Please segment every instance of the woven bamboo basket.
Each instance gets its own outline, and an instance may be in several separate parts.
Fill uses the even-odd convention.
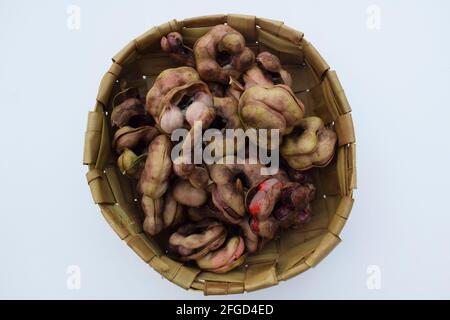
[[[129,43],[112,58],[112,65],[101,80],[93,112],[89,112],[85,142],[83,163],[88,166],[87,179],[94,201],[99,206],[103,216],[120,238],[146,263],[168,280],[186,289],[201,291],[206,295],[232,294],[252,291],[275,285],[280,281],[287,280],[315,266],[341,242],[340,234],[349,216],[353,203],[353,190],[356,186],[355,147],[355,136],[350,107],[335,71],[331,69],[312,44],[305,39],[303,33],[286,26],[283,22],[247,15],[229,14],[197,17],[183,20],[172,20],[149,30]],[[214,25],[226,23],[246,36],[248,46],[256,52],[267,50],[277,55],[293,78],[293,90],[305,105],[308,115],[319,115],[327,125],[334,126],[338,137],[337,150],[333,160],[327,167],[313,169],[312,175],[318,193],[313,203],[313,219],[302,229],[285,231],[279,239],[272,241],[259,252],[248,257],[246,265],[224,274],[213,274],[171,259],[158,244],[158,238],[149,236],[142,230],[142,214],[138,205],[136,191],[130,179],[120,173],[116,164],[116,156],[111,149],[112,131],[110,119],[113,98],[123,87],[137,87],[144,97],[160,71],[177,66],[167,55],[161,52],[159,45],[161,37],[173,31],[178,31],[183,35],[186,44],[191,45]]]

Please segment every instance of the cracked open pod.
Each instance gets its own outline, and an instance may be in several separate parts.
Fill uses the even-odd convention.
[[[283,22],[252,16],[233,14],[219,15],[173,20],[149,30],[129,43],[112,58],[112,65],[101,80],[93,111],[89,112],[85,143],[83,162],[88,166],[87,179],[94,201],[99,207],[106,220],[118,235],[143,261],[168,280],[183,288],[201,291],[207,294],[233,294],[256,290],[275,285],[314,267],[340,243],[340,234],[348,219],[353,203],[353,190],[356,186],[355,137],[350,107],[337,77],[312,44],[305,39],[303,33],[286,26]],[[144,97],[161,71],[181,66],[166,53],[161,50],[160,44],[162,38],[172,32],[178,32],[183,38],[183,44],[191,48],[198,39],[218,24],[226,24],[241,33],[245,37],[246,45],[257,56],[260,52],[268,51],[278,57],[284,70],[290,73],[292,80],[292,92],[305,106],[305,117],[316,116],[322,119],[326,127],[334,129],[337,135],[337,143],[334,157],[326,167],[314,167],[308,171],[316,188],[316,196],[311,205],[312,219],[301,228],[284,230],[279,237],[267,242],[261,251],[246,254],[245,262],[227,272],[228,268],[221,269],[224,273],[216,273],[199,269],[197,264],[190,261],[181,262],[174,260],[166,250],[170,232],[163,231],[155,236],[151,236],[143,230],[144,215],[138,200],[140,196],[133,178],[122,174],[117,164],[118,155],[114,152],[113,137],[118,128],[110,125],[114,96],[127,88],[137,88],[139,97]],[[340,271],[335,269],[337,277]]]

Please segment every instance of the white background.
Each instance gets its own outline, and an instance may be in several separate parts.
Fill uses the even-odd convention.
[[[450,298],[449,215],[448,191],[450,154],[449,142],[450,92],[449,1],[233,1],[192,1],[164,0],[155,5],[155,1],[1,1],[0,6],[0,153],[0,298],[44,298],[79,299],[83,298],[204,299],[201,294],[185,291],[167,281],[141,261],[111,230],[92,201],[85,177],[86,168],[81,165],[84,134],[88,112],[93,106],[100,79],[111,63],[110,58],[127,43],[151,27],[172,19],[217,13],[245,13],[284,21],[288,25],[303,32],[338,73],[352,107],[357,139],[358,190],[354,193],[356,200],[350,219],[342,233],[343,242],[317,267],[278,286],[230,298],[293,299],[330,298]],[[81,269],[81,290],[69,290],[66,285],[68,265],[78,265]],[[81,30],[70,30],[67,26],[67,6],[76,4],[81,10]],[[381,30],[367,28],[367,7],[376,4],[381,11]],[[369,265],[379,266],[381,273],[381,289],[371,291],[367,285]]]

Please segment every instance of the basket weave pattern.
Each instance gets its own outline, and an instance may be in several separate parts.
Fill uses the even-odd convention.
[[[336,74],[328,65],[311,43],[306,40],[301,32],[291,29],[282,22],[246,15],[230,14],[198,17],[179,21],[173,20],[151,29],[129,43],[112,58],[113,63],[101,81],[93,111],[89,112],[85,141],[83,162],[89,169],[86,176],[94,201],[99,206],[103,216],[120,238],[148,264],[168,280],[186,289],[200,290],[207,294],[230,294],[251,291],[271,286],[299,274],[316,265],[342,241],[339,236],[349,216],[353,203],[353,190],[356,186],[355,137],[350,107]],[[116,165],[116,156],[111,150],[112,131],[110,117],[112,106],[112,97],[124,87],[137,87],[144,97],[159,73],[165,69],[177,66],[171,59],[160,51],[159,44],[161,37],[173,31],[181,32],[187,45],[191,45],[214,25],[226,23],[243,34],[249,47],[257,52],[267,50],[277,55],[293,77],[293,89],[296,95],[305,104],[307,115],[316,115],[322,118],[327,125],[334,125],[338,138],[338,148],[332,163],[324,168],[312,169],[312,175],[318,192],[313,204],[313,219],[302,229],[285,231],[279,239],[272,241],[264,249],[248,258],[246,265],[224,274],[215,274],[172,260],[160,248],[157,240],[145,234],[142,228],[142,214],[138,206],[136,191],[131,180],[120,173]]]

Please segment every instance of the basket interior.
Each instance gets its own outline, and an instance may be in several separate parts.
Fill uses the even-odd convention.
[[[271,20],[239,15],[229,16],[211,16],[207,19],[197,18],[170,22],[158,28],[159,35],[175,29],[183,34],[186,44],[191,45],[217,22],[230,24],[244,34],[248,46],[257,54],[262,51],[269,51],[278,56],[286,69],[291,73],[293,80],[293,91],[306,107],[306,115],[316,115],[322,118],[327,125],[335,127],[338,135],[338,148],[332,161],[327,167],[310,169],[318,193],[312,204],[313,210],[312,220],[299,230],[284,230],[279,238],[272,241],[259,252],[249,256],[245,265],[225,274],[216,274],[202,271],[192,264],[183,265],[169,258],[162,249],[167,240],[168,231],[152,238],[142,231],[143,214],[137,203],[136,183],[119,173],[115,164],[117,157],[104,139],[111,141],[115,129],[111,127],[110,120],[112,97],[124,88],[137,87],[141,96],[145,97],[159,73],[165,69],[180,66],[160,50],[158,35],[148,34],[140,37],[156,38],[146,42],[126,56],[118,54],[113,60],[113,67],[120,68],[117,72],[108,71],[115,76],[108,80],[111,86],[100,102],[97,98],[96,112],[101,111],[105,119],[101,125],[100,145],[104,143],[104,155],[97,155],[95,164],[87,163],[91,170],[100,169],[113,194],[113,203],[97,201],[106,219],[116,231],[144,260],[170,280],[186,288],[200,289],[209,294],[249,291],[272,285],[289,278],[315,265],[340,242],[339,234],[347,219],[353,202],[352,191],[356,186],[355,173],[355,149],[353,128],[348,103],[334,71],[330,71],[328,66],[311,44],[303,38],[303,34]],[[118,231],[120,224],[126,224],[126,229]],[[180,271],[188,274],[178,279]],[[253,21],[253,28],[249,28],[249,20]],[[97,165],[100,157],[103,164]],[[275,33],[273,24],[278,27]],[[91,180],[87,175],[92,189]],[[150,247],[151,253],[146,252]]]

